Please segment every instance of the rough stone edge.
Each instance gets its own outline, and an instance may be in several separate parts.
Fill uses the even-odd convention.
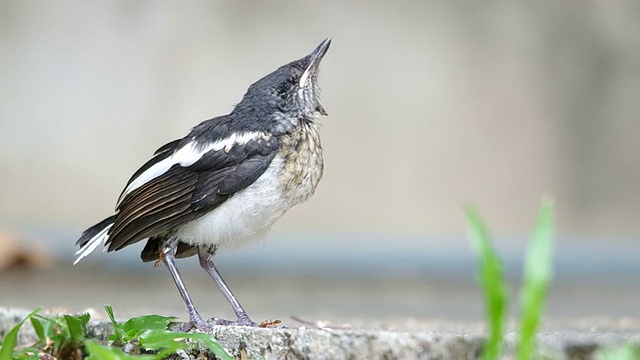
[[[369,329],[359,330],[352,329],[330,330],[305,328],[279,329],[215,326],[212,335],[230,354],[237,358],[258,359],[428,359],[477,359],[481,349],[483,336],[479,333],[428,332],[407,332]],[[557,359],[588,359],[600,347],[620,345],[629,342],[640,344],[640,334],[593,333],[585,332],[557,332],[538,335],[539,346],[546,358]],[[23,310],[0,308],[0,339],[29,313]],[[87,330],[89,336],[104,343],[112,331],[112,325],[107,321],[91,321]],[[18,340],[19,344],[30,344],[38,338],[28,322],[20,331]],[[512,333],[505,337],[505,358],[510,358],[515,351],[516,335]]]

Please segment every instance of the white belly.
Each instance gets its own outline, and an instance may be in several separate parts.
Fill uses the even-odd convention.
[[[215,245],[221,247],[232,245],[241,245],[247,241],[256,238],[267,231],[273,224],[280,217],[292,206],[283,195],[277,174],[283,168],[283,158],[276,156],[265,173],[252,184],[245,189],[235,194],[220,206],[202,217],[182,226],[176,230],[175,236],[181,241],[193,245]]]

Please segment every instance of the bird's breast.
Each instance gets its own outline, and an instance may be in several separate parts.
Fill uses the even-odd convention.
[[[265,172],[252,184],[232,196],[217,208],[203,216],[177,229],[175,235],[184,242],[193,245],[208,245],[217,246],[240,245],[264,233],[290,208],[306,200],[314,193],[323,173],[323,165],[322,150],[317,125],[313,124],[306,124],[280,137],[280,149]]]
[[[323,174],[323,158],[318,126],[317,122],[311,122],[302,124],[290,133],[283,135],[280,139],[280,149],[279,154],[284,160],[284,165],[282,170],[279,175],[279,182],[283,188],[283,195],[291,202],[292,206],[300,203],[308,199],[314,192]]]

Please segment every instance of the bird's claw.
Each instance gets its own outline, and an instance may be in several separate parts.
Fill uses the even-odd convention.
[[[183,323],[177,327],[177,330],[181,332],[188,332],[192,329],[195,328],[202,332],[209,333],[213,330],[213,327],[205,321],[201,319],[197,320],[191,320]]]
[[[257,327],[260,325],[259,324],[253,321],[248,317],[241,317],[234,321],[233,321],[220,318],[215,318],[211,319],[218,325],[231,326],[238,326]]]

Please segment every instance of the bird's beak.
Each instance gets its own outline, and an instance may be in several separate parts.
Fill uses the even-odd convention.
[[[317,70],[320,62],[328,50],[331,42],[331,38],[326,38],[309,56],[309,64],[300,78],[299,86],[304,87],[309,79],[310,75],[314,74]]]

